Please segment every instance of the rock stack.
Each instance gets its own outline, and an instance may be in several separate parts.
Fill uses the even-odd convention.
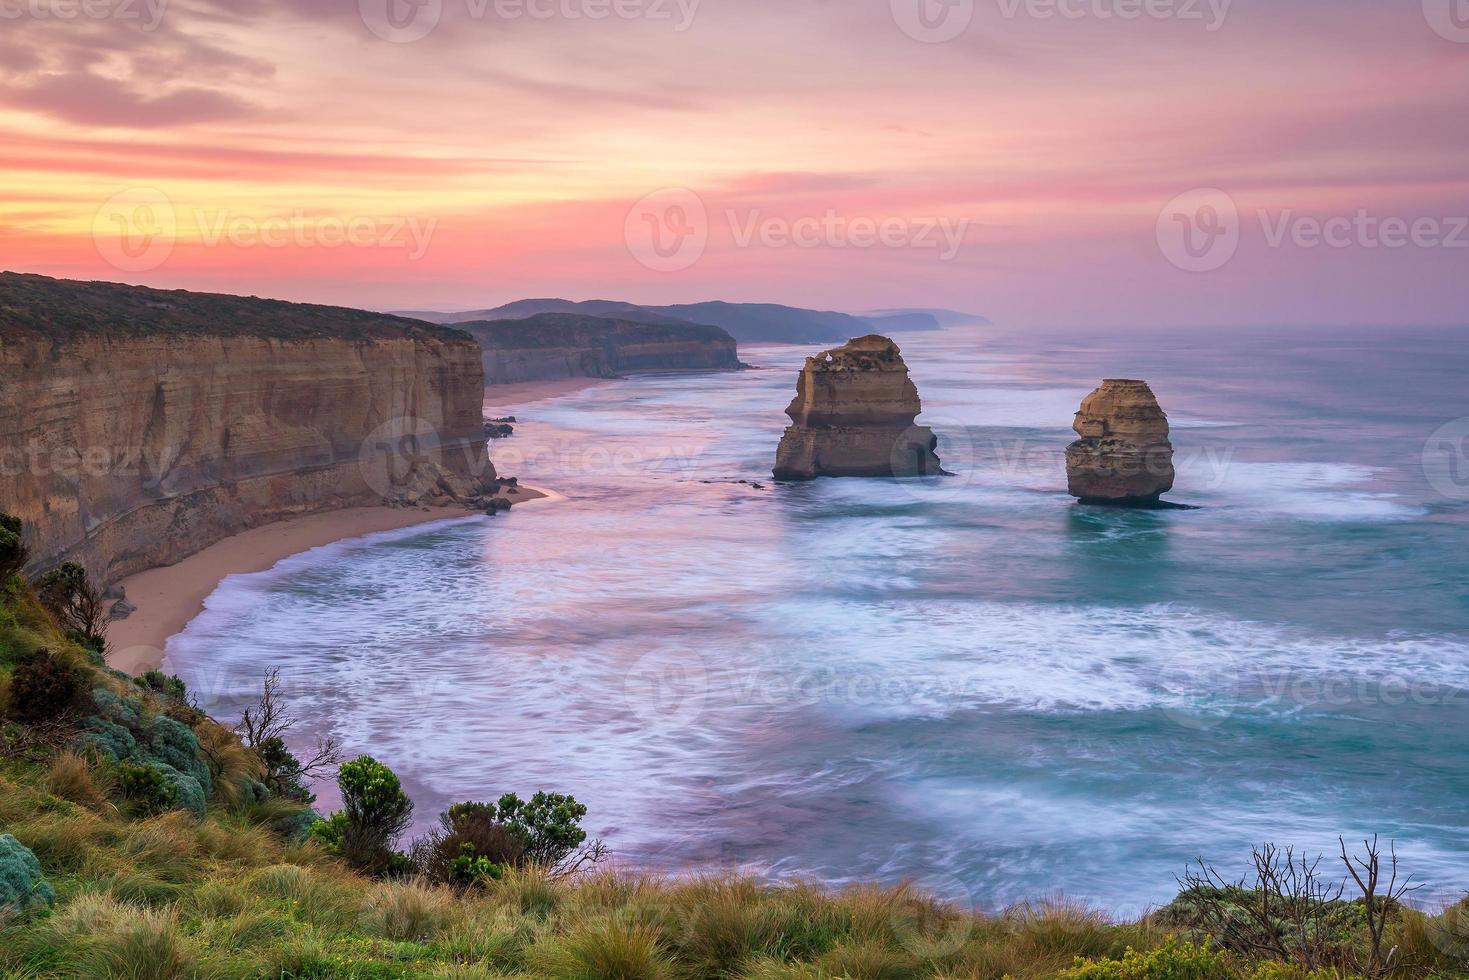
[[[849,477],[907,477],[943,474],[936,452],[937,440],[930,429],[913,424],[922,406],[897,344],[885,337],[870,334],[808,359],[798,379],[797,396],[786,411],[794,423],[786,430],[779,447],[774,475],[777,480],[807,480],[822,476]]]
[[[1068,491],[1084,503],[1143,508],[1168,506],[1158,498],[1173,487],[1175,475],[1168,420],[1147,383],[1140,380],[1107,380],[1083,400],[1073,426],[1080,438],[1066,449]]]

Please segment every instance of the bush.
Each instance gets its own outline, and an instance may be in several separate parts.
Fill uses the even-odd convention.
[[[515,793],[506,794],[499,799],[496,814],[498,821],[519,839],[524,849],[523,861],[553,867],[559,864],[586,840],[586,833],[578,826],[588,809],[569,795],[538,792],[527,802],[522,802]]]
[[[312,835],[356,869],[378,875],[401,869],[407,859],[395,852],[394,846],[408,826],[414,805],[403,791],[398,777],[387,767],[370,757],[363,756],[341,766],[338,782],[345,808],[313,826]]]
[[[100,594],[91,583],[84,567],[76,562],[67,562],[43,575],[35,584],[36,597],[54,617],[65,633],[81,645],[100,651],[105,649],[106,622],[103,601]]]
[[[179,802],[179,790],[176,784],[165,775],[161,767],[154,765],[139,765],[124,761],[118,769],[118,783],[124,798],[135,813],[142,815],[154,815],[174,808]]]
[[[175,701],[187,703],[187,688],[185,682],[175,675],[167,675],[157,670],[150,670],[134,679],[135,683],[160,694],[165,697]]]
[[[97,687],[91,694],[99,714],[82,720],[83,733],[78,739],[79,747],[93,751],[108,761],[156,768],[161,776],[174,785],[179,795],[177,804],[199,816],[204,815],[206,799],[214,792],[213,776],[209,762],[204,759],[198,738],[189,727],[171,717],[145,714],[143,704],[133,698],[120,696],[106,687]]]
[[[12,673],[9,699],[11,715],[21,722],[35,724],[58,720],[72,714],[81,703],[85,685],[83,669],[69,658],[41,648],[16,666]]]
[[[21,913],[37,907],[53,905],[57,897],[42,873],[40,864],[34,853],[10,834],[0,835],[0,910],[20,909]]]
[[[5,513],[0,513],[0,582],[23,570],[29,559],[29,552],[23,541],[23,527],[20,519]]]
[[[430,881],[463,886],[502,877],[504,868],[519,865],[526,851],[520,837],[498,821],[496,808],[488,803],[457,803],[439,816],[440,826],[414,843],[412,854],[416,869]]]
[[[1160,948],[1144,953],[1128,948],[1120,960],[1078,960],[1074,967],[1060,972],[1058,980],[1226,980],[1233,974],[1223,956],[1208,945],[1198,946],[1191,943],[1179,944],[1172,937]]]

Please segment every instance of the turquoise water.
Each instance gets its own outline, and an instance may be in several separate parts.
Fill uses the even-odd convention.
[[[1170,898],[1187,863],[1200,854],[1231,870],[1262,840],[1332,851],[1337,835],[1390,837],[1432,897],[1469,888],[1469,463],[1467,459],[1469,342],[1461,333],[1320,331],[1045,335],[955,331],[899,336],[951,479],[851,480],[776,487],[767,480],[803,349],[745,348],[755,372],[634,379],[503,411],[521,417],[515,438],[492,447],[502,472],[565,492],[569,500],[334,545],[225,582],[167,653],[212,711],[238,713],[241,693],[266,666],[279,666],[302,721],[297,739],[328,731],[404,773],[423,827],[450,801],[545,788],[575,793],[619,860],[660,867],[735,866],[831,881],[908,879],[984,908],[1061,892],[1126,912]],[[1065,494],[1061,454],[1078,401],[1103,377],[1146,377],[1171,415],[1180,473],[1174,497],[1201,510],[1135,513],[1077,508]]]

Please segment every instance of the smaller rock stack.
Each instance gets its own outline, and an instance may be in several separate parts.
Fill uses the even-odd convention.
[[[898,346],[888,338],[871,334],[808,359],[798,379],[797,394],[787,411],[793,423],[785,432],[778,450],[774,474],[776,480],[807,480],[822,476],[847,477],[907,477],[943,474],[936,453],[937,439],[929,428],[914,425],[922,405]]]
[[[1069,446],[1066,453],[1069,492],[1083,503],[1145,508],[1170,506],[1158,498],[1173,487],[1175,474],[1167,417],[1147,383],[1139,380],[1108,379],[1083,400],[1073,426],[1080,438]]]

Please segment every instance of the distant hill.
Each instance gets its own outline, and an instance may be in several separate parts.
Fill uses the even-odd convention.
[[[474,320],[490,321],[521,318],[550,313],[616,317],[627,321],[671,325],[676,323],[718,326],[742,343],[838,343],[865,334],[939,329],[946,325],[940,315],[961,322],[988,322],[955,311],[895,310],[861,315],[804,309],[775,304],[712,302],[658,306],[642,306],[621,301],[597,300],[579,302],[555,298],[526,299],[492,309],[456,313],[406,312],[400,314],[440,324],[458,324]]]
[[[940,328],[956,326],[987,326],[992,324],[988,318],[975,314],[940,308],[902,308],[896,309],[868,311],[856,315],[872,320],[919,318],[930,319]]]

